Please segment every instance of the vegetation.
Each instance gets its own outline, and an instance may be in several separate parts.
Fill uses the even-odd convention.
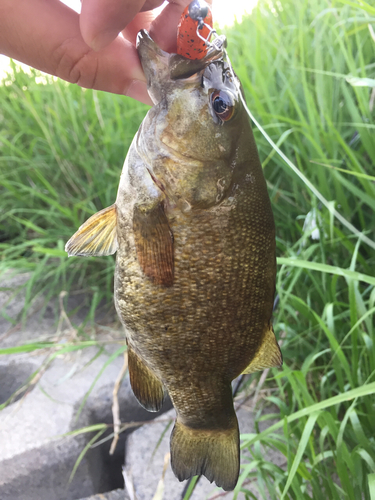
[[[244,491],[246,498],[256,498],[248,489],[249,482],[256,481],[262,498],[281,499],[375,499],[375,275],[375,163],[375,33],[375,8],[362,0],[298,0],[260,1],[259,6],[243,22],[227,30],[229,55],[244,87],[249,108],[271,138],[313,186],[315,193],[270,146],[259,130],[254,131],[269,187],[277,227],[278,269],[278,303],[274,314],[275,334],[283,340],[284,368],[269,373],[265,399],[277,407],[278,414],[260,416],[260,420],[276,418],[278,423],[258,434],[242,436],[242,448],[251,451],[243,457],[240,480],[232,498]],[[147,108],[126,98],[89,91],[37,74],[26,75],[15,65],[0,89],[0,198],[0,273],[9,269],[32,272],[27,285],[27,303],[41,292],[48,298],[64,290],[85,288],[98,299],[112,300],[113,258],[67,259],[63,245],[78,226],[93,213],[113,203],[124,156]],[[286,460],[281,468],[267,460],[266,448],[278,449]]]

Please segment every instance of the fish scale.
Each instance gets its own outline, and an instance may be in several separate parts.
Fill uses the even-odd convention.
[[[258,257],[258,269],[264,269],[259,259],[267,257],[263,249],[268,247],[261,241],[262,251],[253,252],[248,243],[254,244],[251,225],[244,225],[243,220],[250,211],[255,212],[251,202],[249,207],[245,205],[241,214],[238,210],[229,212],[224,210],[219,218],[217,211],[187,214],[182,214],[176,209],[171,213],[170,225],[175,241],[175,266],[174,285],[169,288],[159,288],[155,294],[155,286],[145,278],[139,265],[137,272],[129,263],[129,258],[137,267],[136,246],[129,241],[124,245],[124,251],[119,250],[117,257],[116,297],[123,299],[118,309],[128,331],[132,330],[129,338],[136,337],[139,351],[152,367],[153,363],[150,358],[155,348],[168,349],[178,348],[189,351],[192,341],[198,340],[201,353],[198,363],[204,361],[208,370],[214,369],[217,362],[210,363],[210,359],[216,359],[216,347],[208,343],[213,352],[204,350],[206,340],[215,335],[219,352],[223,350],[219,340],[239,337],[239,330],[254,328],[254,317],[259,318],[258,309],[263,310],[264,324],[269,321],[272,305],[269,301],[265,310],[263,299],[264,291],[259,286],[264,278],[264,273],[254,273],[254,260]],[[240,363],[237,342],[230,362],[236,361],[238,365],[228,377],[228,381],[241,373],[248,363],[247,359]],[[189,358],[183,361],[182,376],[186,375],[190,362]],[[259,224],[269,224],[272,230],[272,221],[263,217]],[[119,225],[118,233],[127,237],[126,224],[125,229]],[[253,342],[252,335],[243,335],[244,342]],[[269,241],[270,249],[274,238],[271,230]],[[190,261],[190,254],[201,258]],[[198,306],[192,314],[191,304]],[[168,335],[165,334],[165,327],[169,322]],[[175,369],[167,363],[166,370]],[[236,310],[236,317],[232,318],[234,306]],[[223,227],[230,229],[223,235]],[[178,245],[181,240],[185,241],[185,245]],[[238,228],[242,228],[242,234],[238,234]],[[154,333],[150,337],[149,328]],[[255,295],[257,300],[252,302]]]

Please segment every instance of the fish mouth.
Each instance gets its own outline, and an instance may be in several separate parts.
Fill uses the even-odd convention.
[[[162,50],[154,41],[146,30],[141,30],[137,35],[136,46],[142,67],[146,77],[147,87],[151,98],[155,105],[160,100],[163,88],[164,88],[170,79],[169,74],[169,60],[170,54]]]
[[[144,28],[137,33],[136,47],[143,67],[144,65],[143,60],[152,60],[159,57],[167,59],[170,55],[170,54],[162,50],[151,37],[148,32]]]
[[[206,54],[202,59],[192,60],[178,54],[171,54],[164,51],[159,47],[146,30],[142,29],[137,35],[136,46],[148,84],[150,86],[149,75],[161,81],[163,77],[172,80],[176,80],[189,78],[193,75],[202,71],[212,62],[216,60],[223,59],[224,51],[226,44],[226,40],[225,36],[219,36],[209,47]]]

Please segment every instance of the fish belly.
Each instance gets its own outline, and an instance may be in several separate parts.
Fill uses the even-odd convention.
[[[264,330],[271,317],[275,283],[275,241],[272,213],[266,210],[255,212],[245,205],[230,210],[217,208],[192,212],[188,215],[176,211],[168,214],[169,224],[174,236],[174,276],[173,285],[168,287],[156,284],[142,273],[128,222],[119,220],[119,249],[117,253],[115,288],[115,299],[118,312],[125,327],[128,342],[168,388],[186,385],[187,376],[203,380],[215,377],[229,383],[246,368],[259,347]],[[126,226],[127,230],[121,231]]]

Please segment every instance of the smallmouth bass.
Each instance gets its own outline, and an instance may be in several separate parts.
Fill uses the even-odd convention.
[[[143,29],[138,35],[137,48],[154,105],[148,112],[130,146],[121,175],[116,203],[93,216],[81,226],[65,246],[69,255],[109,255],[116,252],[115,305],[126,331],[130,382],[136,398],[148,411],[159,411],[166,392],[170,395],[178,417],[171,435],[171,467],[180,481],[201,473],[225,490],[234,490],[239,474],[239,430],[232,397],[231,382],[239,375],[282,365],[282,356],[271,325],[276,270],[274,222],[270,202],[251,127],[239,94],[239,83],[223,57],[223,39],[209,49],[202,59],[194,60],[162,51]]]

